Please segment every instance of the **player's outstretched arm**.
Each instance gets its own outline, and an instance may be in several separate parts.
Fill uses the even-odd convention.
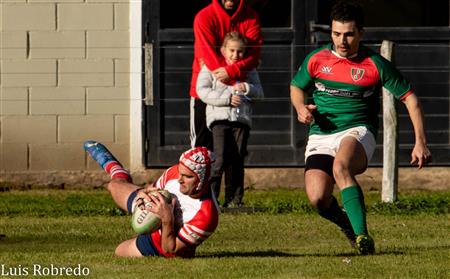
[[[423,111],[420,103],[415,93],[411,94],[402,101],[406,105],[410,118],[412,122],[415,134],[415,144],[411,154],[411,164],[417,165],[420,170],[425,164],[432,162],[432,156],[430,150],[428,149],[426,139],[424,127],[424,122]]]

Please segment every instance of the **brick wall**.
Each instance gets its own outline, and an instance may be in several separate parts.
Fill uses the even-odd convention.
[[[129,0],[9,0],[0,2],[0,172],[69,171],[98,170],[98,166],[83,153],[82,144],[86,139],[96,139],[106,144],[126,166],[129,161],[129,43]]]

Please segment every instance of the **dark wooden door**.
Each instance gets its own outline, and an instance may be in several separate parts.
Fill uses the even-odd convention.
[[[193,34],[192,25],[195,14],[211,1],[179,1],[175,9],[172,1],[146,0],[143,4],[143,40],[147,47],[149,55],[153,56],[151,67],[153,83],[147,83],[146,94],[151,91],[151,101],[145,107],[145,162],[147,166],[165,166],[174,163],[181,152],[189,147],[189,90],[193,57]],[[300,46],[304,45],[307,39],[307,28],[310,18],[306,17],[315,13],[306,13],[310,1],[277,0],[271,1],[251,0],[247,1],[259,14],[262,22],[264,42],[262,49],[261,65],[258,69],[266,98],[254,105],[254,117],[248,149],[247,166],[295,166],[303,164],[303,157],[306,134],[306,128],[292,120],[293,110],[290,104],[289,93],[289,83],[304,55],[305,48]]]

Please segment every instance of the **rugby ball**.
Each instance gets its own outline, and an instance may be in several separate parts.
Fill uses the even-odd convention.
[[[161,227],[161,221],[159,217],[155,214],[147,210],[146,208],[151,208],[152,204],[151,202],[142,198],[137,198],[134,203],[133,207],[133,211],[131,221],[131,225],[134,231],[139,234],[151,233],[157,230]],[[147,193],[150,195],[156,196],[157,192],[161,193],[168,203],[171,203],[172,198],[172,194],[166,190],[158,190]]]

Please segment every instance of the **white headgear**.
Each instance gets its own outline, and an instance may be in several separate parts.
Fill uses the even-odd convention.
[[[199,179],[199,183],[196,189],[201,190],[203,186],[208,182],[211,172],[211,168],[212,164],[215,160],[215,155],[205,147],[195,147],[188,150],[181,154],[179,161],[179,163],[183,165],[189,169],[194,172]]]

